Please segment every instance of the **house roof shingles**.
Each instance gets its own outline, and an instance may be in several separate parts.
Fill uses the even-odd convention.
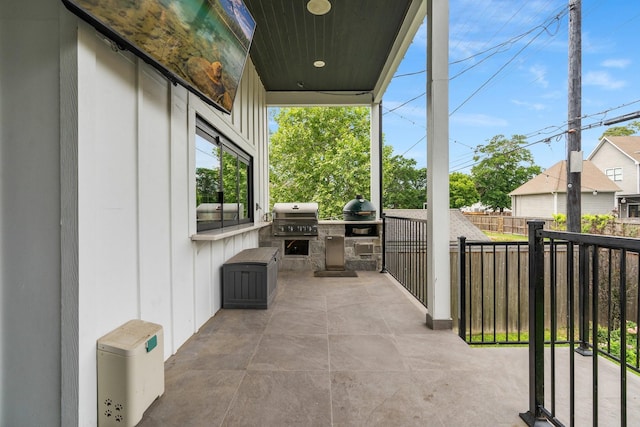
[[[541,194],[554,193],[566,193],[566,159],[555,164],[529,181],[514,190],[510,194],[511,196]],[[620,191],[620,188],[589,160],[584,160],[581,178],[581,192],[613,192]]]
[[[468,219],[464,215],[459,209],[450,209],[450,221],[449,226],[450,242],[456,242],[458,237],[465,236],[467,240],[480,241],[490,241],[491,239],[485,234]],[[425,209],[384,209],[384,213],[391,216],[396,216],[405,218],[426,220],[428,211]],[[393,240],[393,235],[390,239]]]

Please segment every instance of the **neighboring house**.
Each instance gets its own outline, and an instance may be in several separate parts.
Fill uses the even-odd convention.
[[[481,202],[477,202],[469,206],[467,206],[460,208],[460,211],[467,213],[488,213],[486,214],[496,213],[500,214],[500,210],[495,210],[495,211],[491,208],[486,206]],[[511,209],[509,208],[504,208],[501,214],[511,214]]]
[[[640,217],[640,136],[605,136],[587,158],[610,178],[620,189],[616,194],[616,207],[618,208],[620,217]]]
[[[566,185],[566,160],[557,163],[510,193],[512,204],[513,216],[551,218],[553,214],[561,213],[566,214],[566,200],[567,194]],[[581,178],[581,213],[586,214],[604,214],[609,213],[615,208],[615,193],[621,189],[590,161],[584,160]]]

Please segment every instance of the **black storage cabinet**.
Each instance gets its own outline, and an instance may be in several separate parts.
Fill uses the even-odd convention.
[[[272,247],[262,247],[244,250],[231,258],[222,265],[222,308],[240,308],[267,309],[274,297],[277,285],[278,261],[278,248]]]

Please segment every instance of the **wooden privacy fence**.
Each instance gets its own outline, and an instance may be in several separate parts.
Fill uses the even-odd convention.
[[[529,217],[518,217],[495,215],[465,213],[465,217],[477,227],[481,230],[505,234],[528,235],[528,222],[534,220],[539,221],[541,220]],[[615,218],[607,223],[603,228],[598,230],[594,229],[587,230],[584,232],[615,236],[631,237],[635,238],[640,237],[640,219],[636,218]],[[544,230],[552,230],[557,229],[557,225],[553,219],[544,219]]]
[[[529,338],[529,244],[525,242],[467,242],[461,237],[455,256],[459,261],[461,252],[464,266],[458,263],[455,276],[459,279],[457,296],[461,301],[453,312],[458,314],[460,336],[469,342],[486,344],[501,343],[527,343]],[[601,248],[598,252],[598,292],[593,298],[597,298],[600,309],[597,315],[598,325],[604,325],[609,334],[621,326],[617,322],[623,304],[627,319],[640,324],[640,296],[638,289],[640,274],[638,267],[638,253],[623,253]],[[557,335],[556,341],[563,341],[567,339],[570,320],[569,285],[576,287],[580,276],[578,247],[570,250],[567,242],[555,241],[544,243],[544,296],[545,330],[554,330]],[[618,291],[618,284],[622,276],[627,282],[626,293],[622,298]],[[624,273],[617,269],[621,256],[626,258]],[[578,305],[579,290],[573,289],[574,306]],[[575,325],[580,322],[580,312],[574,311],[573,316]],[[593,318],[593,314],[585,313],[587,318]],[[588,275],[593,274],[591,270],[582,273]],[[593,294],[590,287],[586,292]]]
[[[507,234],[528,235],[528,227],[527,223],[533,219],[533,218],[496,215],[465,214],[465,217],[477,227],[481,230]],[[555,223],[553,219],[545,219],[544,229],[552,229]]]
[[[462,330],[467,342],[484,343],[526,343],[528,339],[528,298],[529,248],[527,242],[465,242],[465,304],[464,312],[459,304],[459,279],[460,275],[459,256],[461,249],[452,245],[450,255],[451,277],[451,312],[460,333],[462,325],[457,323],[465,316],[466,320]],[[552,300],[565,302],[568,297],[567,247],[562,243],[557,243],[552,247],[547,244],[545,250],[545,328],[550,328],[551,310],[556,312],[557,328],[561,333],[568,327],[568,309],[566,304],[552,304]],[[426,275],[426,246],[392,246],[387,255],[387,268],[423,305],[427,306]],[[608,325],[621,308],[615,286],[603,285],[598,292],[602,307],[608,307],[598,313],[599,323]],[[626,254],[630,259],[626,276],[633,279],[627,293],[626,310],[630,319],[638,319],[638,284],[637,254]],[[601,283],[615,283],[620,274],[615,268],[601,268],[599,273]],[[609,266],[618,263],[619,254],[604,252],[600,254],[602,265]],[[578,253],[574,251],[574,265],[578,265]],[[578,313],[574,313],[574,321],[578,322]],[[573,272],[574,279],[579,274],[577,270]],[[552,287],[551,282],[552,273],[555,279]]]

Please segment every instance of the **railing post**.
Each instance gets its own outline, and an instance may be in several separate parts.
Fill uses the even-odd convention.
[[[386,242],[387,236],[386,231],[387,233],[386,226],[386,214],[382,213],[381,215],[382,221],[382,258],[381,263],[382,261],[382,267],[380,273],[387,273],[386,262]]]
[[[528,222],[529,245],[529,410],[519,416],[526,422],[528,426],[547,425],[542,412],[544,404],[544,244],[543,237],[537,233],[543,229],[544,221],[533,220]]]
[[[466,237],[461,235],[458,239],[458,331],[459,337],[466,341]]]
[[[579,321],[579,346],[575,351],[584,356],[592,356],[592,352],[589,346],[589,317],[588,313],[589,307],[589,297],[588,293],[589,285],[590,269],[589,245],[579,245],[578,299]]]

